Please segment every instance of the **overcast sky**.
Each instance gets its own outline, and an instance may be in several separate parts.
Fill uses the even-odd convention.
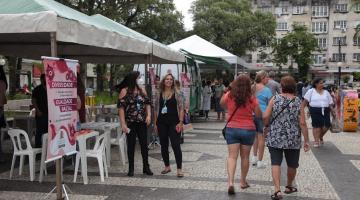
[[[193,25],[192,16],[193,15],[189,14],[189,10],[191,6],[191,3],[195,0],[174,0],[175,5],[178,11],[179,10],[181,12],[184,17],[184,21],[185,29],[187,30],[191,30],[193,29]]]

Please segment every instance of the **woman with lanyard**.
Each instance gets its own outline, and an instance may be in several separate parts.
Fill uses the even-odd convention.
[[[312,121],[313,132],[314,140],[315,140],[314,145],[315,149],[324,143],[323,138],[326,133],[331,125],[330,118],[330,111],[331,107],[334,103],[332,98],[330,94],[327,90],[324,90],[324,81],[320,78],[316,78],[313,83],[313,88],[307,91],[304,97],[303,106],[309,105],[309,109]]]
[[[136,136],[138,137],[141,149],[141,153],[143,161],[143,173],[147,175],[153,175],[148,162],[147,134],[147,127],[151,122],[151,104],[150,100],[147,96],[146,91],[141,88],[138,83],[140,78],[140,74],[137,70],[129,73],[122,83],[120,85],[122,88],[119,95],[118,107],[119,109],[119,117],[123,133],[127,133],[127,143],[129,168],[128,175],[129,177],[134,176],[134,155],[136,140]]]
[[[182,153],[180,145],[181,139],[181,132],[183,128],[184,109],[183,100],[181,95],[174,83],[174,78],[172,74],[167,74],[160,83],[159,88],[159,92],[155,103],[154,116],[154,126],[155,130],[158,134],[160,139],[161,148],[161,152],[165,167],[161,174],[166,174],[172,171],[171,170],[169,159],[169,152],[168,148],[169,144],[169,137],[170,139],[171,145],[174,153],[177,167],[177,177],[183,177],[184,175],[182,171]]]

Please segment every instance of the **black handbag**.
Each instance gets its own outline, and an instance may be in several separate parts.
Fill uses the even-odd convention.
[[[225,125],[225,126],[222,130],[222,134],[224,138],[225,140],[226,138],[225,136],[226,132],[226,128],[228,124],[231,120],[234,115],[238,109],[240,107],[237,107],[230,117],[226,124]]]

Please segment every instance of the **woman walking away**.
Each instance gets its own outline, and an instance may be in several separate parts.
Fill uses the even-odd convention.
[[[289,76],[285,76],[281,80],[282,93],[275,96],[271,99],[267,108],[263,116],[265,125],[265,135],[267,132],[266,144],[269,149],[271,160],[273,181],[275,188],[275,193],[270,197],[274,200],[282,199],[282,194],[280,189],[281,165],[284,153],[287,164],[287,185],[284,193],[289,194],[297,191],[297,188],[293,184],[296,174],[296,170],[299,165],[299,160],[301,145],[301,133],[303,134],[304,140],[304,148],[305,152],[309,150],[309,144],[308,131],[305,120],[304,110],[301,106],[301,101],[300,97],[296,96],[296,83],[293,77]]]
[[[222,106],[228,110],[228,122],[226,128],[225,138],[228,145],[228,153],[229,153],[227,162],[228,178],[228,194],[232,195],[235,194],[234,187],[234,178],[236,167],[237,159],[240,151],[241,163],[241,169],[240,188],[244,189],[249,187],[246,178],[249,168],[249,157],[256,133],[256,129],[253,118],[253,112],[257,117],[261,118],[261,112],[256,97],[252,95],[250,79],[247,75],[240,75],[231,83],[229,91],[224,94],[220,101],[221,106]]]
[[[155,103],[154,116],[155,131],[159,134],[160,141],[161,147],[161,152],[165,167],[161,174],[166,174],[171,172],[170,164],[169,159],[169,137],[174,154],[177,166],[177,177],[183,177],[184,175],[182,171],[182,153],[180,145],[181,139],[181,132],[183,127],[184,109],[183,101],[182,97],[180,93],[174,84],[174,78],[172,74],[167,74],[160,83],[159,90],[159,94]]]
[[[143,161],[143,173],[147,175],[153,175],[148,162],[147,134],[147,127],[151,121],[151,111],[150,100],[147,96],[146,91],[139,87],[138,82],[140,75],[139,71],[134,71],[129,73],[125,79],[123,84],[120,84],[122,88],[119,95],[119,99],[118,104],[120,121],[123,133],[127,133],[127,142],[128,154],[129,170],[127,175],[130,177],[134,175],[134,154],[136,142],[136,136],[138,137],[141,149],[141,153]]]
[[[203,109],[205,112],[205,118],[206,120],[209,119],[209,113],[211,105],[211,98],[212,94],[211,85],[211,81],[207,81],[206,84],[206,85],[203,90]]]
[[[265,112],[265,111],[272,96],[272,92],[269,88],[265,86],[268,83],[269,79],[268,73],[262,70],[257,73],[255,79],[255,83],[252,90],[256,96],[257,99],[262,113]],[[261,168],[265,167],[264,163],[262,161],[264,153],[265,145],[265,138],[263,134],[263,123],[262,118],[256,118],[255,116],[256,132],[257,132],[255,141],[253,147],[253,153],[252,164],[258,166],[256,167]]]
[[[327,90],[324,90],[324,81],[320,78],[316,78],[313,83],[313,88],[308,91],[304,96],[303,107],[309,104],[309,109],[312,121],[313,132],[314,140],[315,140],[314,145],[316,148],[323,144],[323,138],[326,133],[331,125],[330,118],[330,109],[333,104],[333,100],[330,94]]]

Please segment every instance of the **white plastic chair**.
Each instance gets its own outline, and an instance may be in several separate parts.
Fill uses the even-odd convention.
[[[121,132],[119,127],[116,135],[118,136],[115,138],[111,138],[111,141],[110,141],[112,145],[116,145],[119,146],[119,155],[123,165],[125,165],[127,160],[127,151],[126,138],[126,134],[122,133]]]
[[[43,133],[42,140],[42,151],[40,167],[39,182],[42,183],[44,174],[44,172],[46,176],[47,174],[47,170],[45,160],[46,160],[47,152],[48,135],[48,133],[44,134]]]
[[[24,162],[24,156],[29,156],[29,164],[30,180],[33,181],[35,176],[35,159],[36,155],[41,153],[41,148],[32,148],[29,138],[27,134],[24,130],[18,129],[10,129],[9,128],[8,133],[13,143],[13,146],[14,150],[11,168],[10,175],[10,179],[12,178],[14,166],[16,158],[16,156],[20,156],[20,160],[19,175],[22,175],[22,171]],[[26,147],[24,148],[21,141],[22,138],[25,138],[25,143]]]
[[[98,160],[99,169],[101,180],[101,182],[104,182],[104,168],[105,170],[105,174],[107,179],[108,177],[108,172],[106,160],[105,149],[105,134],[103,134],[101,135],[96,137],[96,141],[93,149],[86,150],[86,157],[90,157],[95,158]],[[76,156],[76,161],[75,165],[74,178],[73,182],[76,182],[79,165],[80,159],[80,153],[78,152]]]

